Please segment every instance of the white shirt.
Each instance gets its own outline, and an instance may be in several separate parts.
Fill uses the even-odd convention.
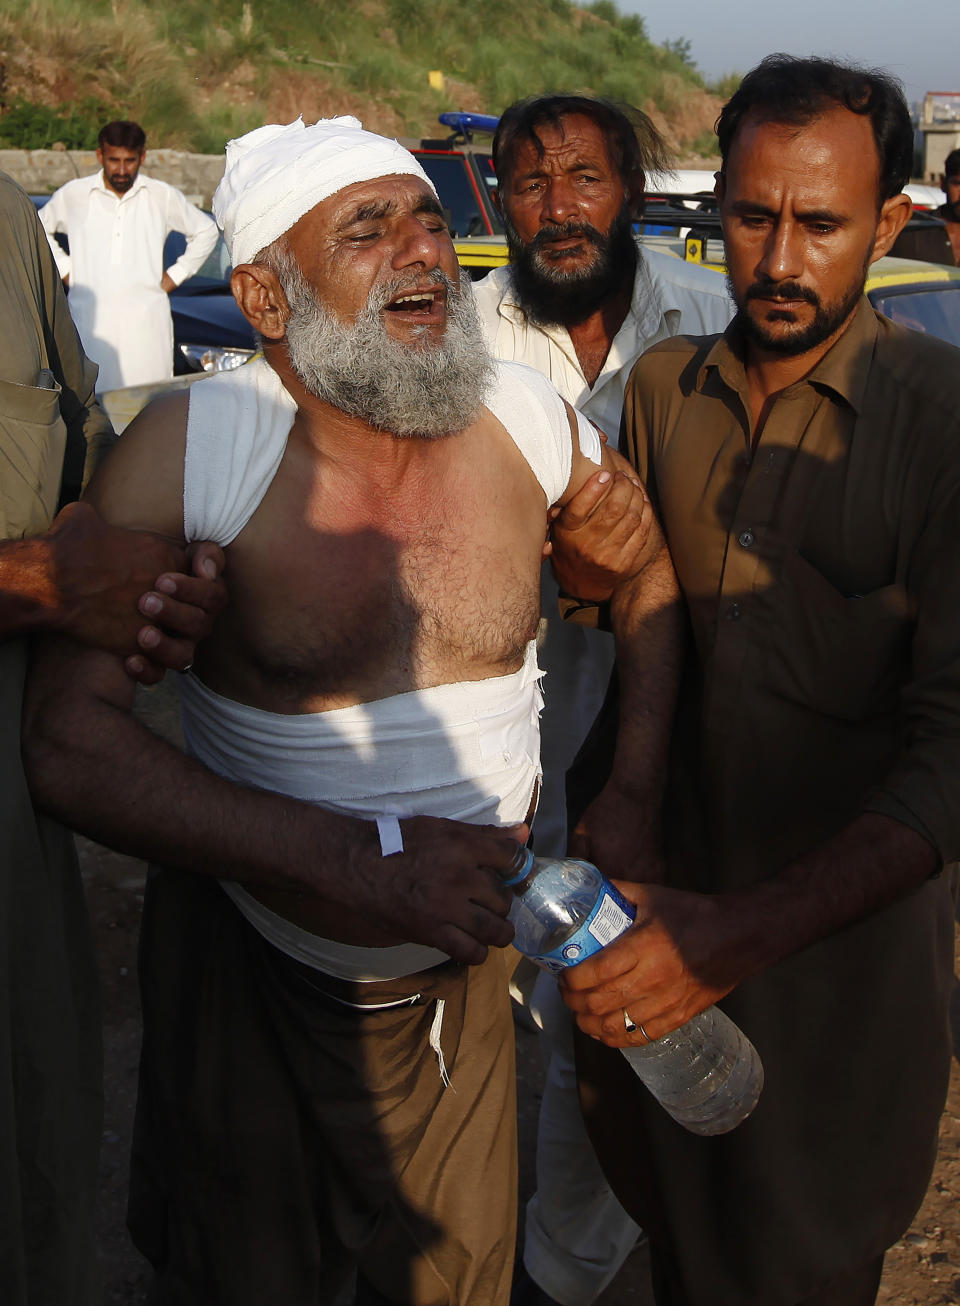
[[[630,310],[615,337],[601,371],[593,387],[586,381],[570,336],[563,326],[537,326],[528,322],[516,301],[510,266],[495,269],[473,288],[487,344],[495,357],[525,362],[549,378],[562,396],[596,423],[616,448],[626,382],[638,356],[663,339],[678,334],[699,335],[719,333],[726,328],[734,311],[721,274],[661,252],[638,247],[638,261]]]
[[[129,191],[119,196],[106,186],[101,173],[71,181],[56,191],[39,213],[62,276],[70,275],[69,304],[86,352],[99,366],[98,393],[118,387],[162,380],[172,375],[173,349],[172,325],[167,295],[162,288],[164,242],[171,231],[183,232],[187,243],[184,253],[166,272],[177,285],[197,272],[218,241],[214,221],[186,200],[175,187],[140,173]],[[66,232],[71,246],[68,256],[53,239],[54,232]]]
[[[593,388],[587,383],[567,329],[560,326],[543,327],[530,324],[517,304],[510,266],[495,269],[473,288],[487,344],[496,357],[524,362],[548,377],[562,396],[586,415],[617,445],[626,382],[638,356],[658,341],[677,334],[703,335],[723,332],[734,312],[722,275],[664,253],[640,247],[630,309],[613,342]],[[558,590],[551,573],[545,567],[541,592],[540,664],[544,672],[545,710],[541,718],[542,791],[534,829],[535,847],[543,855],[562,856],[566,850],[566,813],[564,777],[602,703],[613,661],[613,639],[607,634],[561,621],[557,615]]]

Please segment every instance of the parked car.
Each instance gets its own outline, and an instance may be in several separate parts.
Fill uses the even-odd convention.
[[[502,236],[503,224],[494,202],[497,183],[489,143],[479,144],[473,139],[476,132],[493,132],[498,120],[490,116],[465,113],[443,113],[438,120],[451,129],[449,137],[441,139],[402,140],[418,160],[439,193],[453,239]]]
[[[198,272],[170,293],[170,301],[174,332],[174,375],[228,370],[244,363],[252,356],[256,347],[252,329],[234,300],[229,283],[232,269],[226,245],[222,236]],[[173,232],[167,239],[164,251],[164,266],[170,266],[183,252],[185,241],[181,233]]]
[[[471,113],[451,112],[439,115],[439,122],[451,130],[446,138],[402,141],[415,156],[434,185],[441,200],[461,266],[476,280],[509,261],[502,220],[494,200],[497,181],[488,143],[477,143],[475,133],[492,134],[498,121],[496,117]]]
[[[960,347],[960,268],[889,257],[880,260],[871,267],[867,283],[867,294],[875,308],[889,318],[913,329],[929,333]]]

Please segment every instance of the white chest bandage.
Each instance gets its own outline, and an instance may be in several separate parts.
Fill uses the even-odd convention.
[[[519,671],[480,681],[444,685],[317,714],[281,715],[252,708],[216,694],[191,674],[181,684],[184,730],[188,751],[216,772],[236,782],[278,792],[348,814],[365,817],[430,815],[481,824],[512,825],[525,820],[539,775],[539,714],[542,706],[535,646],[531,641]],[[322,939],[268,910],[238,884],[224,881],[224,888],[264,938],[299,960],[350,980],[395,979],[446,960],[443,953],[415,944],[373,950]],[[383,874],[390,874],[390,858],[384,858]]]

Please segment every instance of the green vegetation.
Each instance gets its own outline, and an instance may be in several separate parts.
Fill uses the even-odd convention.
[[[698,133],[689,144],[691,153],[704,157],[713,157],[717,152],[717,138],[715,132],[711,130]]]
[[[743,74],[738,72],[732,72],[724,75],[709,84],[708,89],[714,94],[725,101],[729,99],[735,92],[743,79]]]
[[[99,128],[102,124],[101,107],[98,101],[89,98],[81,103],[52,106],[32,103],[28,100],[18,98],[10,103],[0,119],[0,143],[5,147],[19,149],[36,149],[49,148],[59,141],[70,149],[96,149]]]
[[[684,95],[704,88],[682,39],[660,47],[650,42],[642,17],[622,15],[613,0],[596,0],[583,8],[565,0],[484,0],[483,4],[452,0],[169,0],[162,6],[143,0],[23,0],[0,13],[0,53],[6,76],[0,87],[0,139],[32,149],[59,140],[72,147],[89,142],[89,125],[115,117],[132,117],[144,124],[151,144],[206,151],[219,150],[227,138],[266,120],[290,119],[301,105],[307,118],[337,111],[357,112],[371,128],[414,136],[436,131],[436,112],[453,106],[495,113],[516,97],[554,89],[587,90],[670,111]],[[428,72],[443,72],[445,92],[429,88]]]

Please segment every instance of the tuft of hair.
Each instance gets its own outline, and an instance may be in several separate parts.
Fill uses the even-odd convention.
[[[146,136],[142,128],[138,123],[128,120],[115,120],[108,123],[100,129],[98,136],[99,145],[101,149],[108,146],[130,150],[141,153],[145,150]]]
[[[913,163],[914,141],[913,125],[900,82],[886,71],[815,57],[802,58],[782,53],[771,54],[747,74],[721,112],[715,125],[724,169],[736,133],[748,115],[759,121],[805,126],[837,104],[870,119],[879,158],[879,203],[900,193],[910,178]]]
[[[503,182],[509,177],[518,144],[532,143],[540,158],[546,153],[537,129],[546,125],[562,131],[562,118],[580,114],[595,123],[605,137],[611,158],[625,184],[638,173],[671,172],[672,162],[663,137],[648,116],[631,105],[602,98],[572,93],[556,93],[527,98],[510,105],[501,116],[492,144],[492,155],[498,178]]]
[[[944,177],[956,177],[960,176],[960,147],[948,153],[944,161],[943,170]]]

